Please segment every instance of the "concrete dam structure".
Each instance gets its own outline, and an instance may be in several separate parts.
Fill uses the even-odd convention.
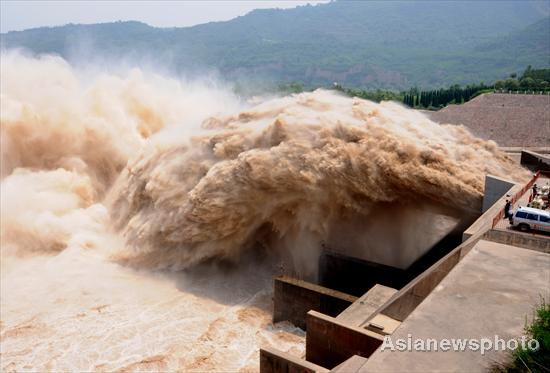
[[[495,362],[507,360],[507,351],[490,351],[486,354],[467,350],[389,351],[383,348],[384,338],[389,336],[394,340],[418,339],[483,338],[496,335],[511,338],[521,335],[525,321],[540,298],[547,299],[550,295],[550,237],[543,232],[522,233],[511,229],[503,218],[504,200],[511,199],[515,206],[527,205],[531,192],[530,188],[535,182],[542,186],[549,182],[550,173],[538,170],[528,183],[517,183],[487,175],[486,180],[483,213],[464,231],[457,244],[454,234],[449,235],[407,269],[388,266],[330,252],[326,252],[320,261],[319,285],[287,277],[274,278],[274,322],[287,320],[306,330],[306,352],[301,358],[269,347],[260,351],[260,371],[265,372],[326,372],[467,371],[489,370]],[[531,152],[525,152],[526,167],[544,162],[546,156]],[[336,279],[330,280],[332,274]]]

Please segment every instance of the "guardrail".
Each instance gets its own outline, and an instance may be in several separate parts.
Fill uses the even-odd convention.
[[[493,93],[508,94],[530,95],[550,95],[550,90],[513,90],[499,89],[495,89],[494,88]]]
[[[530,189],[539,177],[541,175],[541,171],[537,171],[537,172],[529,182],[519,191],[514,194],[511,198],[511,203],[513,204]],[[492,227],[493,229],[504,216],[504,208],[500,209],[493,219],[492,223]]]

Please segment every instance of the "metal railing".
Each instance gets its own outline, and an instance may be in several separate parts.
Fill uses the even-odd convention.
[[[524,195],[533,185],[539,177],[541,175],[541,171],[537,171],[537,172],[533,177],[521,190],[517,192],[512,196],[510,200],[512,204],[512,205]],[[493,219],[492,224],[492,228],[494,228],[504,216],[504,208],[503,206],[498,212]]]
[[[505,94],[526,95],[550,95],[550,90],[516,90],[498,89],[494,89],[493,92],[496,93]]]

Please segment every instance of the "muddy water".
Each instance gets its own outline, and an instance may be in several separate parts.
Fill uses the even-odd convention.
[[[303,332],[287,324],[271,325],[271,272],[266,264],[254,264],[230,268],[215,266],[204,266],[188,273],[142,273],[111,263],[96,253],[79,249],[68,249],[57,256],[7,260],[3,261],[1,280],[1,371],[118,371],[169,370],[226,371],[259,370],[258,350],[260,346],[273,346],[300,356],[304,352]]]

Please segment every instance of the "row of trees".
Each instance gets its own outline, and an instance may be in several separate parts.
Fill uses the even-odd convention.
[[[363,90],[348,88],[343,87],[335,83],[334,89],[338,90],[344,93],[349,96],[362,98],[368,100],[376,102],[385,101],[403,101],[403,93],[394,91],[384,90]]]
[[[404,94],[403,101],[405,104],[411,107],[440,108],[452,103],[461,103],[466,102],[476,95],[490,88],[482,83],[478,85],[470,85],[463,88],[458,85],[454,85],[447,89],[440,89],[428,91],[418,91],[417,87]]]
[[[482,93],[489,92],[495,90],[516,91],[520,90],[529,91],[550,91],[550,68],[542,69],[534,69],[529,65],[519,78],[516,73],[511,74],[509,78],[505,80],[500,80],[491,85],[486,85],[483,83],[465,86],[454,85],[446,89],[441,89],[426,91],[419,91],[418,88],[413,88],[406,92],[402,93],[402,102],[408,106],[417,108],[438,109],[450,104],[460,104],[468,101]]]
[[[470,85],[463,87],[456,85],[446,88],[432,90],[422,91],[415,87],[407,91],[400,92],[387,90],[366,90],[347,88],[335,83],[332,88],[342,92],[350,96],[357,97],[377,102],[390,100],[402,102],[410,107],[417,108],[424,108],[432,110],[436,110],[450,104],[460,104],[468,101],[482,93],[489,92],[495,90],[516,91],[520,90],[531,91],[550,91],[550,68],[544,69],[534,69],[529,65],[519,78],[516,73],[511,74],[509,78],[505,80],[500,80],[491,85],[486,85],[482,83]],[[292,83],[278,86],[279,91],[285,93],[297,93],[307,90],[301,83]]]
[[[550,90],[550,68],[546,69],[533,69],[529,65],[519,78],[515,73],[511,74],[509,78],[505,80],[499,80],[494,83],[494,88],[498,90],[507,90],[514,91],[519,90],[542,91],[546,91]]]

